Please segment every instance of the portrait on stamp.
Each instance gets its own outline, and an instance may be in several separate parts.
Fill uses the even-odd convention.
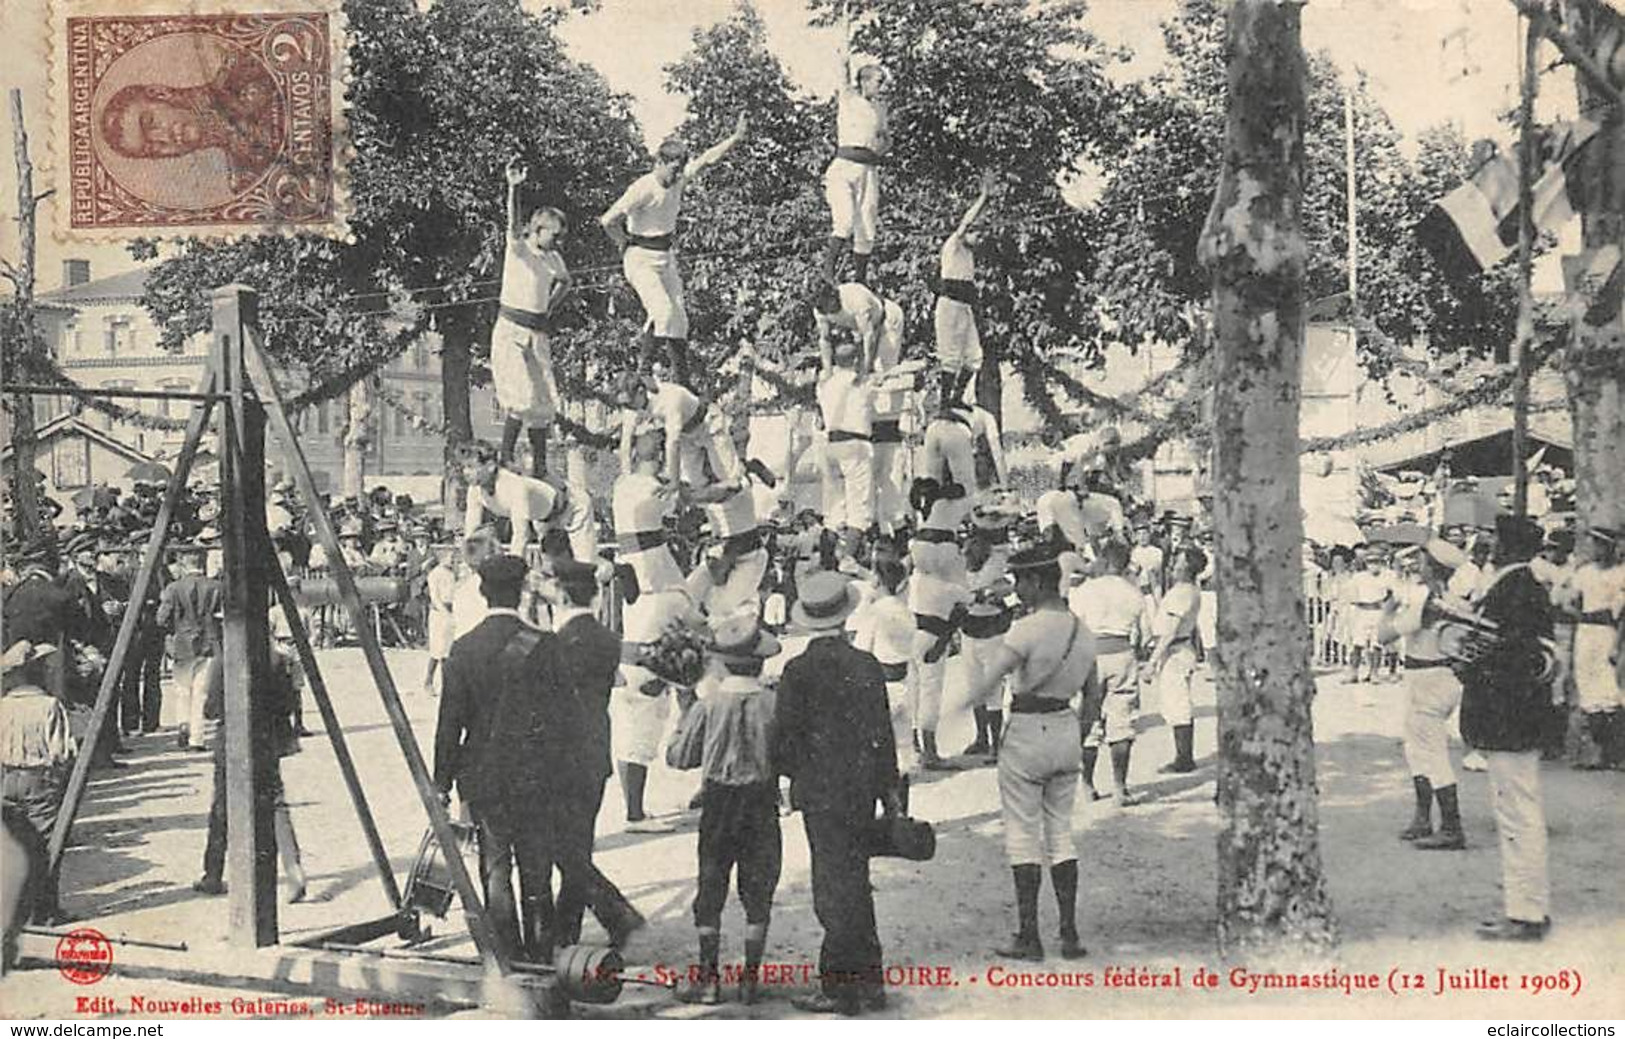
[[[265,225],[307,229],[336,219],[332,57],[333,29],[326,13],[74,17],[65,21],[71,230],[163,229],[214,225],[239,231]]]

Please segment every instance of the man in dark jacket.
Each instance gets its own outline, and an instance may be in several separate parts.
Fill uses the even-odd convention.
[[[162,590],[156,617],[157,623],[169,631],[174,683],[182,702],[187,705],[179,737],[180,746],[199,751],[208,749],[205,716],[208,662],[219,652],[221,637],[218,615],[221,608],[221,588],[218,579],[205,575],[203,554],[193,551],[178,557],[183,575]]]
[[[24,641],[61,647],[65,651],[54,655],[47,668],[46,687],[58,698],[66,698],[64,671],[67,646],[89,639],[88,620],[74,595],[62,587],[58,579],[60,559],[55,537],[47,535],[27,541],[16,556],[17,582],[6,591],[3,602],[3,626],[8,642]]]
[[[1526,518],[1503,516],[1498,519],[1493,562],[1497,569],[1477,605],[1480,615],[1498,626],[1500,638],[1477,659],[1458,668],[1463,690],[1460,712],[1463,739],[1487,759],[1502,865],[1505,917],[1481,925],[1479,935],[1486,939],[1532,941],[1543,938],[1550,926],[1547,838],[1539,775],[1542,727],[1551,707],[1551,691],[1540,675],[1540,640],[1550,640],[1554,629],[1548,592],[1527,566],[1543,544],[1540,528]]]
[[[646,922],[615,885],[591,863],[595,823],[601,806],[605,785],[613,771],[609,706],[621,659],[621,638],[597,620],[600,581],[595,567],[560,556],[552,560],[548,596],[552,601],[552,623],[557,637],[564,682],[550,716],[558,722],[547,730],[545,755],[559,763],[555,778],[568,814],[564,834],[568,854],[584,861],[591,884],[586,893],[588,904],[616,947],[623,948],[632,933]],[[559,945],[579,942],[583,903],[561,889],[555,929]]]
[[[881,951],[870,884],[867,837],[875,822],[877,802],[884,801],[888,813],[900,811],[898,773],[883,670],[873,656],[849,645],[843,625],[858,603],[858,592],[844,575],[825,571],[803,580],[791,617],[793,624],[813,636],[805,651],[786,665],[777,691],[775,761],[780,773],[790,777],[792,805],[802,811],[810,851],[814,910],[825,932],[820,954],[821,992],[795,1000],[797,1007],[815,1012],[851,1014],[884,1006]]]
[[[565,688],[556,636],[530,628],[518,611],[527,573],[524,561],[512,556],[497,556],[480,565],[480,587],[489,607],[483,621],[454,644],[447,662],[435,742],[435,783],[445,797],[455,785],[477,825],[486,905],[498,937],[512,956],[549,961],[555,940],[551,872],[556,861],[562,875],[560,901],[584,904],[590,882],[582,867],[591,860],[578,854],[578,843],[571,840],[574,816],[558,786],[560,748],[579,740],[557,706]],[[513,904],[512,873],[518,867],[523,917]]]

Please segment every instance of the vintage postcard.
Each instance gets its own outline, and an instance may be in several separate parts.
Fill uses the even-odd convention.
[[[1625,10],[1610,0],[0,0],[0,199],[0,1011],[15,1035],[127,1037],[342,1022],[477,1030],[489,1021],[836,1021],[877,1031],[1007,1019],[1185,1038],[1234,1022],[1251,1038],[1366,1027],[1430,1037],[1443,1019],[1500,1039],[1610,1039],[1625,1013],[1625,548]]]

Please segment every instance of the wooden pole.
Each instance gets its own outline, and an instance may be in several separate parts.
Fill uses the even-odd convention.
[[[400,909],[401,896],[389,859],[368,803],[333,704],[292,591],[279,562],[268,570],[271,588],[284,613],[297,653],[333,748],[334,754],[386,895],[392,908]],[[275,547],[266,539],[259,550],[275,559]]]
[[[7,266],[7,275],[13,283],[13,329],[21,344],[7,346],[8,361],[14,365],[19,355],[30,354],[38,348],[33,301],[36,279],[37,204],[44,196],[35,196],[21,90],[13,87],[8,93],[17,177],[17,217],[20,245],[19,264],[14,268]],[[13,441],[16,505],[25,536],[37,536],[47,525],[41,514],[40,491],[35,473],[36,443],[33,398],[25,396],[13,397],[12,437]]]
[[[277,943],[276,853],[273,786],[278,766],[271,731],[272,698],[264,553],[254,549],[270,540],[264,529],[264,411],[245,394],[244,339],[257,319],[257,295],[244,285],[226,285],[213,292],[213,351],[223,390],[229,395],[220,438],[224,698],[223,717],[226,757],[228,942],[241,947],[261,947]]]
[[[267,411],[273,433],[280,443],[301,493],[310,507],[310,515],[318,540],[328,555],[331,576],[337,583],[381,699],[426,812],[435,838],[443,849],[453,885],[462,901],[471,936],[488,967],[503,976],[510,974],[508,961],[486,916],[481,897],[460,856],[453,851],[459,846],[447,809],[431,777],[378,641],[373,636],[366,610],[356,590],[354,578],[346,562],[330,518],[321,504],[314,478],[286,412],[276,380],[257,342],[253,337],[243,348],[249,374]]]
[[[1522,74],[1520,115],[1519,207],[1520,211],[1518,264],[1519,278],[1519,306],[1512,360],[1516,370],[1513,386],[1513,422],[1511,434],[1512,471],[1514,490],[1513,514],[1521,518],[1527,515],[1528,493],[1527,451],[1530,371],[1529,359],[1533,338],[1532,256],[1534,236],[1534,196],[1533,185],[1536,150],[1534,128],[1534,104],[1538,86],[1538,53],[1540,37],[1538,26],[1531,20],[1525,33]]]
[[[1345,87],[1343,94],[1345,141],[1346,191],[1347,254],[1349,307],[1351,318],[1358,315],[1358,242],[1355,130],[1352,88]],[[1351,336],[1356,334],[1351,323]]]
[[[91,760],[105,724],[142,611],[135,606],[145,602],[163,553],[171,522],[203,435],[207,428],[212,402],[205,398],[194,410],[131,589],[130,608],[126,610],[103,674],[85,739],[73,767],[49,842],[48,857],[53,870],[59,863],[85,790]],[[198,391],[209,395],[216,385],[211,361],[207,365]]]

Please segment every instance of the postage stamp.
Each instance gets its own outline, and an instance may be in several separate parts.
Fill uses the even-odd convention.
[[[156,0],[57,0],[50,23],[52,125],[58,237],[110,240],[189,234],[217,236],[272,232],[345,233],[343,69],[345,49],[343,21],[335,0],[172,0],[166,5]]]

